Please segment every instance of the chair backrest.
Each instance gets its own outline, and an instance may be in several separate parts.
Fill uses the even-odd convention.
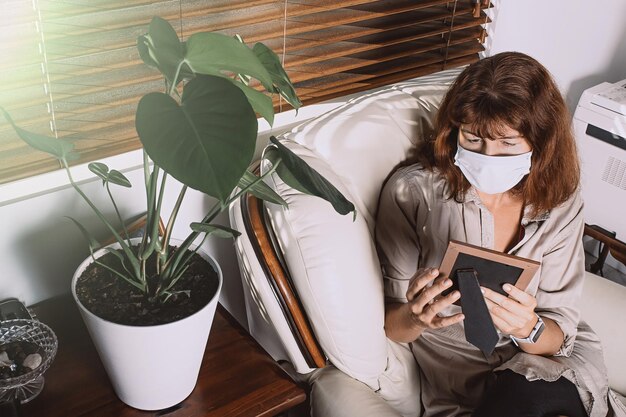
[[[456,69],[392,85],[353,100],[323,115],[306,122],[279,138],[282,142],[330,181],[356,206],[358,216],[340,216],[323,200],[298,193],[286,185],[275,175],[268,182],[289,204],[288,209],[272,204],[261,205],[255,198],[246,197],[231,207],[231,221],[234,227],[245,232],[236,242],[240,266],[245,283],[246,301],[251,332],[274,358],[289,360],[298,372],[305,373],[323,365],[326,358],[341,370],[371,386],[376,386],[375,378],[387,367],[388,347],[383,325],[384,309],[382,279],[373,237],[378,197],[384,181],[396,167],[410,157],[417,141],[430,133],[437,106],[460,70]]]

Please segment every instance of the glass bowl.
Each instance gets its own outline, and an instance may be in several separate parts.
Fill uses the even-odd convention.
[[[3,347],[14,345],[23,342],[31,347],[36,347],[36,351],[41,357],[41,362],[34,369],[13,377],[0,377],[0,402],[18,400],[23,404],[35,398],[43,388],[44,382],[43,373],[47,370],[55,356],[58,344],[57,338],[53,331],[46,325],[37,320],[15,319],[0,322],[0,352],[4,350]]]

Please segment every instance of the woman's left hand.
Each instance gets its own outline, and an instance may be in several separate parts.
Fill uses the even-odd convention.
[[[508,293],[509,297],[505,296],[487,288],[482,287],[488,308],[495,325],[501,332],[520,338],[524,338],[528,337],[537,321],[537,316],[534,311],[537,304],[535,297],[509,284],[503,286],[504,291]]]

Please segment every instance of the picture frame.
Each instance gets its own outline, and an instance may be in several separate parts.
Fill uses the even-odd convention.
[[[541,262],[509,254],[454,240],[450,240],[439,270],[441,276],[451,279],[453,284],[442,294],[445,295],[459,288],[455,272],[460,269],[472,269],[476,271],[478,279],[480,285],[508,297],[502,286],[507,283],[513,285],[523,291],[525,290],[540,266]],[[459,304],[458,300],[455,304]]]

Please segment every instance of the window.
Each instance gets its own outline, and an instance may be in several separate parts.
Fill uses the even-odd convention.
[[[163,87],[159,73],[143,64],[136,50],[136,37],[145,33],[152,16],[158,15],[169,21],[184,39],[197,31],[217,31],[231,35],[240,34],[249,46],[261,40],[280,56],[305,105],[477,61],[485,35],[484,24],[489,22],[488,16],[469,1],[411,0],[201,0],[4,0],[0,24],[0,103],[22,128],[74,142],[81,157],[74,164],[95,160],[141,147],[134,128],[134,112],[140,97],[150,91],[161,91]],[[0,183],[60,168],[56,160],[31,149],[18,138],[7,123],[0,121]],[[276,111],[288,110],[289,106],[275,97]],[[482,9],[491,6],[480,0]]]

